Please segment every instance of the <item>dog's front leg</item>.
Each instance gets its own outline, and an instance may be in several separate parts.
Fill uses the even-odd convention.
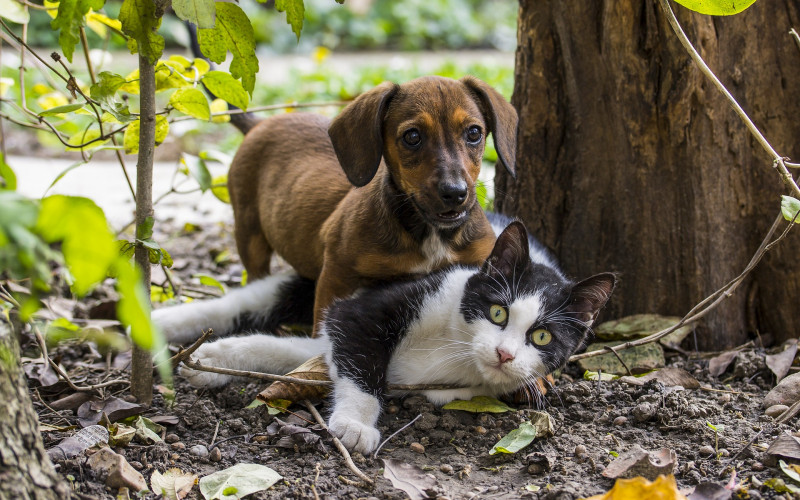
[[[323,317],[325,309],[335,300],[339,298],[346,298],[352,294],[361,286],[361,282],[357,277],[356,272],[348,266],[331,264],[331,261],[326,259],[319,277],[317,283],[315,294],[314,317],[314,331],[313,336],[317,335],[318,326]]]

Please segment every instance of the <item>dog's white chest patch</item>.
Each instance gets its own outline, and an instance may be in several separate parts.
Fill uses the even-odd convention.
[[[435,231],[422,241],[421,252],[424,258],[424,262],[412,269],[412,272],[419,273],[428,273],[454,261],[454,255],[450,249]]]

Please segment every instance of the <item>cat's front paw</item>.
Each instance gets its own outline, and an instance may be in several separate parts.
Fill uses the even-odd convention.
[[[196,370],[183,366],[179,369],[179,374],[187,380],[192,386],[200,388],[216,388],[224,386],[233,380],[234,376]],[[227,363],[227,358],[223,349],[215,343],[202,345],[192,356],[194,360],[205,366],[209,366],[223,368],[228,368]]]
[[[352,451],[357,451],[365,455],[371,453],[378,447],[380,438],[380,433],[377,428],[365,424],[355,419],[339,416],[334,413],[331,418],[329,424],[329,429],[342,443],[347,448]]]

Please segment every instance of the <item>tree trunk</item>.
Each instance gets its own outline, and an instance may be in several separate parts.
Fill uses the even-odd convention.
[[[43,446],[38,426],[38,419],[33,409],[25,379],[20,368],[19,347],[15,335],[4,321],[0,319],[0,398],[3,402],[4,411],[0,412],[0,499],[17,500],[31,499],[44,500],[59,500],[69,498],[69,489],[65,482],[57,475]]]
[[[581,278],[600,271],[618,271],[622,280],[606,311],[606,319],[644,312],[683,316],[692,306],[742,272],[777,214],[784,187],[771,165],[771,158],[756,144],[726,101],[694,65],[669,26],[656,0],[623,0],[591,2],[552,0],[521,0],[513,103],[520,114],[517,181],[498,168],[496,182],[498,210],[519,216],[536,236],[555,251],[568,273]],[[795,150],[800,131],[800,51],[787,33],[792,26],[800,26],[800,14],[796,1],[758,2],[742,14],[728,17],[701,16],[675,5],[677,17],[698,50],[781,155],[800,156]],[[731,297],[707,317],[697,334],[701,349],[722,349],[743,343],[753,332],[779,340],[798,335],[800,318],[794,311],[800,290],[800,265],[793,255],[800,235],[791,233]]]
[[[140,123],[139,150],[137,162],[136,223],[137,238],[145,239],[150,237],[149,230],[142,229],[148,226],[147,220],[153,218],[152,187],[154,150],[155,146],[155,82],[154,63],[140,53],[139,57],[140,85]],[[153,396],[153,372],[152,353],[134,343],[132,350],[131,381],[131,392],[140,404],[150,406]],[[143,286],[148,293],[148,301],[151,282],[151,265],[149,259],[149,249],[138,243],[135,248],[135,261],[142,273]]]

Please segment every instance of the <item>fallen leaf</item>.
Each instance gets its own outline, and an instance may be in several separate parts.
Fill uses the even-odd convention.
[[[438,483],[435,477],[431,474],[425,473],[422,469],[417,466],[391,459],[383,459],[384,469],[384,477],[390,480],[393,486],[405,492],[411,500],[419,500],[436,497],[436,490]]]
[[[200,492],[206,500],[232,500],[241,498],[253,493],[268,489],[283,476],[268,467],[257,464],[240,463],[231,467],[204,477],[199,480]]]
[[[728,351],[710,359],[708,367],[709,372],[712,376],[717,377],[724,373],[730,364],[735,360],[739,353],[739,351]]]
[[[763,484],[768,487],[772,489],[778,493],[789,493],[800,494],[800,487],[790,484],[785,483],[782,478],[773,478],[766,480]]]
[[[79,454],[85,450],[99,443],[108,443],[109,435],[108,431],[105,427],[98,425],[92,425],[81,430],[72,436],[65,439],[57,445],[47,450],[49,457],[54,460],[61,460],[71,458]]]
[[[653,452],[645,450],[636,444],[635,446],[617,458],[608,465],[602,473],[603,476],[613,479],[624,478],[642,477],[649,480],[653,480],[662,475],[672,473],[677,463],[677,456],[676,451],[666,448]]]
[[[784,461],[780,459],[779,465],[783,472],[793,480],[796,482],[800,483],[800,466],[793,464],[788,464]]]
[[[597,495],[588,498],[585,500],[637,500],[641,499],[656,500],[687,500],[685,496],[680,493],[673,475],[661,475],[652,482],[640,477],[629,479],[618,479],[612,489],[605,494]]]
[[[151,476],[150,482],[152,491],[157,494],[161,494],[166,500],[181,500],[189,494],[198,478],[196,474],[188,473],[176,468],[170,468],[162,474],[156,470]]]
[[[179,417],[172,415],[160,415],[156,416],[150,417],[150,419],[153,423],[161,425],[177,425],[179,422]]]
[[[767,355],[765,358],[767,366],[775,375],[778,382],[787,375],[797,353],[798,348],[796,339],[792,339],[794,342],[789,343],[785,349],[781,352],[773,355]]]
[[[75,392],[75,393],[57,400],[49,404],[50,408],[57,410],[72,410],[79,407],[86,402],[92,399],[94,397],[88,392]]]
[[[800,459],[800,440],[787,432],[780,435],[771,443],[766,452],[767,454],[785,457],[785,458]]]
[[[104,400],[97,399],[88,401],[80,406],[77,412],[79,424],[83,427],[96,424],[102,419],[104,412],[110,422],[116,422],[140,413],[145,409],[142,405],[131,403],[115,397],[110,397]]]
[[[541,411],[530,411],[527,415],[529,416],[530,422],[536,430],[536,436],[542,438],[549,437],[554,435],[555,423],[551,416],[547,412]]]
[[[678,323],[681,318],[651,314],[640,314],[625,317],[617,320],[602,323],[594,328],[595,338],[602,341],[617,340],[628,340],[645,337],[668,328]],[[665,345],[679,345],[694,329],[693,324],[679,328],[658,341]]]
[[[305,399],[316,401],[323,399],[330,391],[330,387],[303,385],[278,381],[273,383],[256,396],[258,400],[266,402],[279,399],[294,401],[301,401]],[[330,380],[328,373],[328,368],[323,356],[319,355],[312,358],[305,362],[297,368],[286,374],[286,376],[307,380]]]
[[[688,496],[688,500],[728,500],[733,496],[733,491],[715,483],[706,482],[698,485],[695,489],[693,493]]]
[[[518,428],[511,431],[490,449],[489,454],[493,455],[499,452],[502,453],[513,454],[529,445],[537,437],[537,428],[528,421],[523,421]]]
[[[119,446],[123,447],[129,444],[136,434],[136,429],[127,425],[120,423],[114,423],[109,428],[109,444],[112,446]]]
[[[459,410],[477,413],[503,413],[515,410],[503,403],[495,399],[484,396],[477,396],[468,401],[456,400],[444,405],[441,409],[448,410]]]
[[[634,373],[641,373],[665,366],[665,360],[662,346],[657,343],[649,343],[617,352],[627,366]],[[581,369],[597,372],[619,374],[629,374],[625,367],[613,353],[604,354],[579,360],[578,364]],[[586,348],[586,352],[604,351],[607,346],[612,347],[620,345],[624,341],[614,341],[610,342],[600,342],[592,343]]]
[[[28,380],[37,382],[39,387],[51,387],[60,381],[58,376],[48,363],[40,359],[38,360],[33,360],[24,364],[22,366]]]
[[[162,441],[160,434],[166,429],[162,426],[155,423],[148,418],[140,416],[136,416],[124,420],[125,423],[131,426],[136,430],[135,437],[136,439],[144,444],[151,444]]]
[[[619,379],[621,376],[609,373],[586,370],[583,375],[584,380],[597,381],[609,381]]]
[[[649,373],[640,377],[624,376],[619,378],[620,381],[633,385],[642,386],[651,380],[656,380],[664,385],[668,387],[675,386],[681,386],[687,389],[696,389],[700,387],[699,381],[686,371],[679,368],[667,367]]]
[[[314,432],[315,430],[321,433],[324,429],[321,427],[306,428],[307,422],[290,422],[275,418],[271,424],[266,429],[268,434],[272,436],[278,435],[280,438],[275,444],[276,447],[292,449],[297,445],[302,449],[307,449],[311,447],[323,446],[320,435]]]

